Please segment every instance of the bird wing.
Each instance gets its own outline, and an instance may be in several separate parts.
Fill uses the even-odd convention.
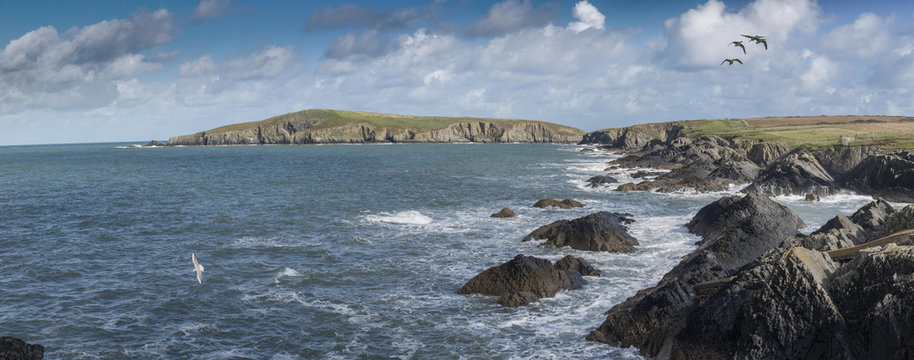
[[[746,50],[744,45],[740,44],[738,45],[744,52],[744,54],[746,54]]]
[[[202,271],[196,271],[196,272],[198,283],[202,284]]]
[[[742,36],[751,39],[749,40],[753,39],[753,37],[748,35],[740,35]]]
[[[741,60],[739,59],[733,59],[733,61],[738,62],[741,64],[743,64]]]
[[[761,39],[760,41],[764,46],[767,51],[767,41],[765,39]]]
[[[726,59],[719,64],[722,65],[729,60]]]
[[[199,264],[195,255],[195,253],[192,253],[192,261],[194,265],[195,271]]]

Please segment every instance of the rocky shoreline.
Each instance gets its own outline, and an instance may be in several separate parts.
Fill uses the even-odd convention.
[[[728,196],[706,205],[685,226],[690,232],[701,237],[698,247],[687,255],[655,285],[610,308],[600,326],[590,332],[586,339],[621,347],[635,347],[644,356],[657,359],[884,358],[909,358],[913,356],[914,302],[914,204],[896,209],[889,202],[914,203],[914,152],[886,150],[878,146],[790,147],[779,143],[726,139],[714,136],[686,137],[673,127],[647,127],[648,132],[620,131],[585,134],[584,143],[622,155],[606,169],[641,168],[665,170],[642,170],[641,182],[621,184],[609,173],[588,179],[588,188],[616,185],[616,191],[646,191],[669,192],[690,189],[701,192],[731,191],[734,185],[745,185],[740,196]],[[625,225],[635,220],[623,214],[599,212],[578,219],[557,221],[530,232],[522,241],[547,239],[540,247],[571,247],[579,250],[628,252],[637,251],[638,241],[625,232]],[[774,195],[805,195],[808,202],[843,192],[873,195],[874,201],[847,215],[839,214],[807,236],[797,231],[807,225],[789,209],[769,198]],[[563,276],[551,275],[549,291],[537,293],[525,290],[482,292],[500,296],[499,304],[516,307],[562,290],[571,290],[587,284],[576,270],[566,270]],[[508,269],[535,258],[521,255],[499,267],[501,278],[487,281],[500,284],[528,283],[532,277]],[[497,268],[491,268],[469,281],[459,293],[468,293],[466,288]],[[541,269],[556,272],[549,260],[539,259]]]

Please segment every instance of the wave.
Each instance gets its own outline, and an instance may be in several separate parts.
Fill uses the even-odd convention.
[[[403,211],[392,214],[388,213],[380,213],[376,215],[369,215],[365,216],[365,220],[375,223],[390,223],[395,224],[418,225],[425,225],[431,223],[433,219],[415,210],[410,210],[408,211]]]

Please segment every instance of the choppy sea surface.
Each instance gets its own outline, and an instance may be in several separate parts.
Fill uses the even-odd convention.
[[[0,147],[0,336],[12,336],[45,346],[47,359],[156,359],[160,358],[251,359],[455,358],[480,359],[639,358],[635,349],[621,349],[583,339],[604,320],[605,312],[640,289],[654,285],[699,240],[682,226],[703,206],[730,193],[700,194],[685,192],[671,194],[613,192],[614,186],[591,190],[584,181],[603,172],[612,155],[579,151],[577,146],[520,144],[264,146],[128,148],[121,144]],[[587,277],[589,286],[518,308],[502,308],[493,296],[459,295],[455,291],[474,275],[523,253],[555,261],[568,254],[585,258],[604,273],[604,277]],[[519,240],[533,229],[557,220],[580,217],[601,210],[632,213],[631,231],[642,243],[632,255],[543,248]],[[812,231],[839,212],[848,214],[869,201],[869,197],[841,194],[810,205],[798,197],[775,198],[801,215]],[[588,206],[569,210],[531,208],[532,203],[545,197],[578,199]],[[192,271],[192,251],[205,267],[201,286]],[[496,219],[488,217],[506,206],[518,212],[517,219]],[[630,182],[632,170],[616,171],[612,176]]]

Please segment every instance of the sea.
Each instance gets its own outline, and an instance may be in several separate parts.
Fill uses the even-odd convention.
[[[724,196],[738,195],[739,184],[727,192],[704,194],[686,191],[669,194],[613,191],[615,186],[589,188],[586,179],[606,173],[607,163],[620,155],[604,152],[582,152],[582,146],[538,144],[427,144],[187,147],[132,148],[127,143],[0,147],[0,336],[11,336],[44,346],[46,359],[638,359],[637,350],[588,341],[584,337],[601,324],[608,309],[656,282],[696,246],[698,239],[683,227],[700,208]],[[589,285],[518,308],[501,307],[493,296],[456,294],[457,290],[477,273],[513,259],[519,253],[556,261],[567,255],[582,257],[604,273],[602,277],[585,277]],[[537,242],[521,242],[522,237],[540,226],[605,210],[633,214],[630,232],[641,242],[634,253],[620,254],[537,247]],[[799,196],[775,198],[801,216],[811,232],[839,213],[849,214],[872,199],[844,193],[808,204]],[[587,207],[569,210],[532,208],[540,198],[577,199]],[[517,218],[499,219],[489,217],[506,206],[517,212]],[[192,252],[205,268],[201,285],[193,272]],[[635,169],[615,169],[609,174],[628,183]]]

